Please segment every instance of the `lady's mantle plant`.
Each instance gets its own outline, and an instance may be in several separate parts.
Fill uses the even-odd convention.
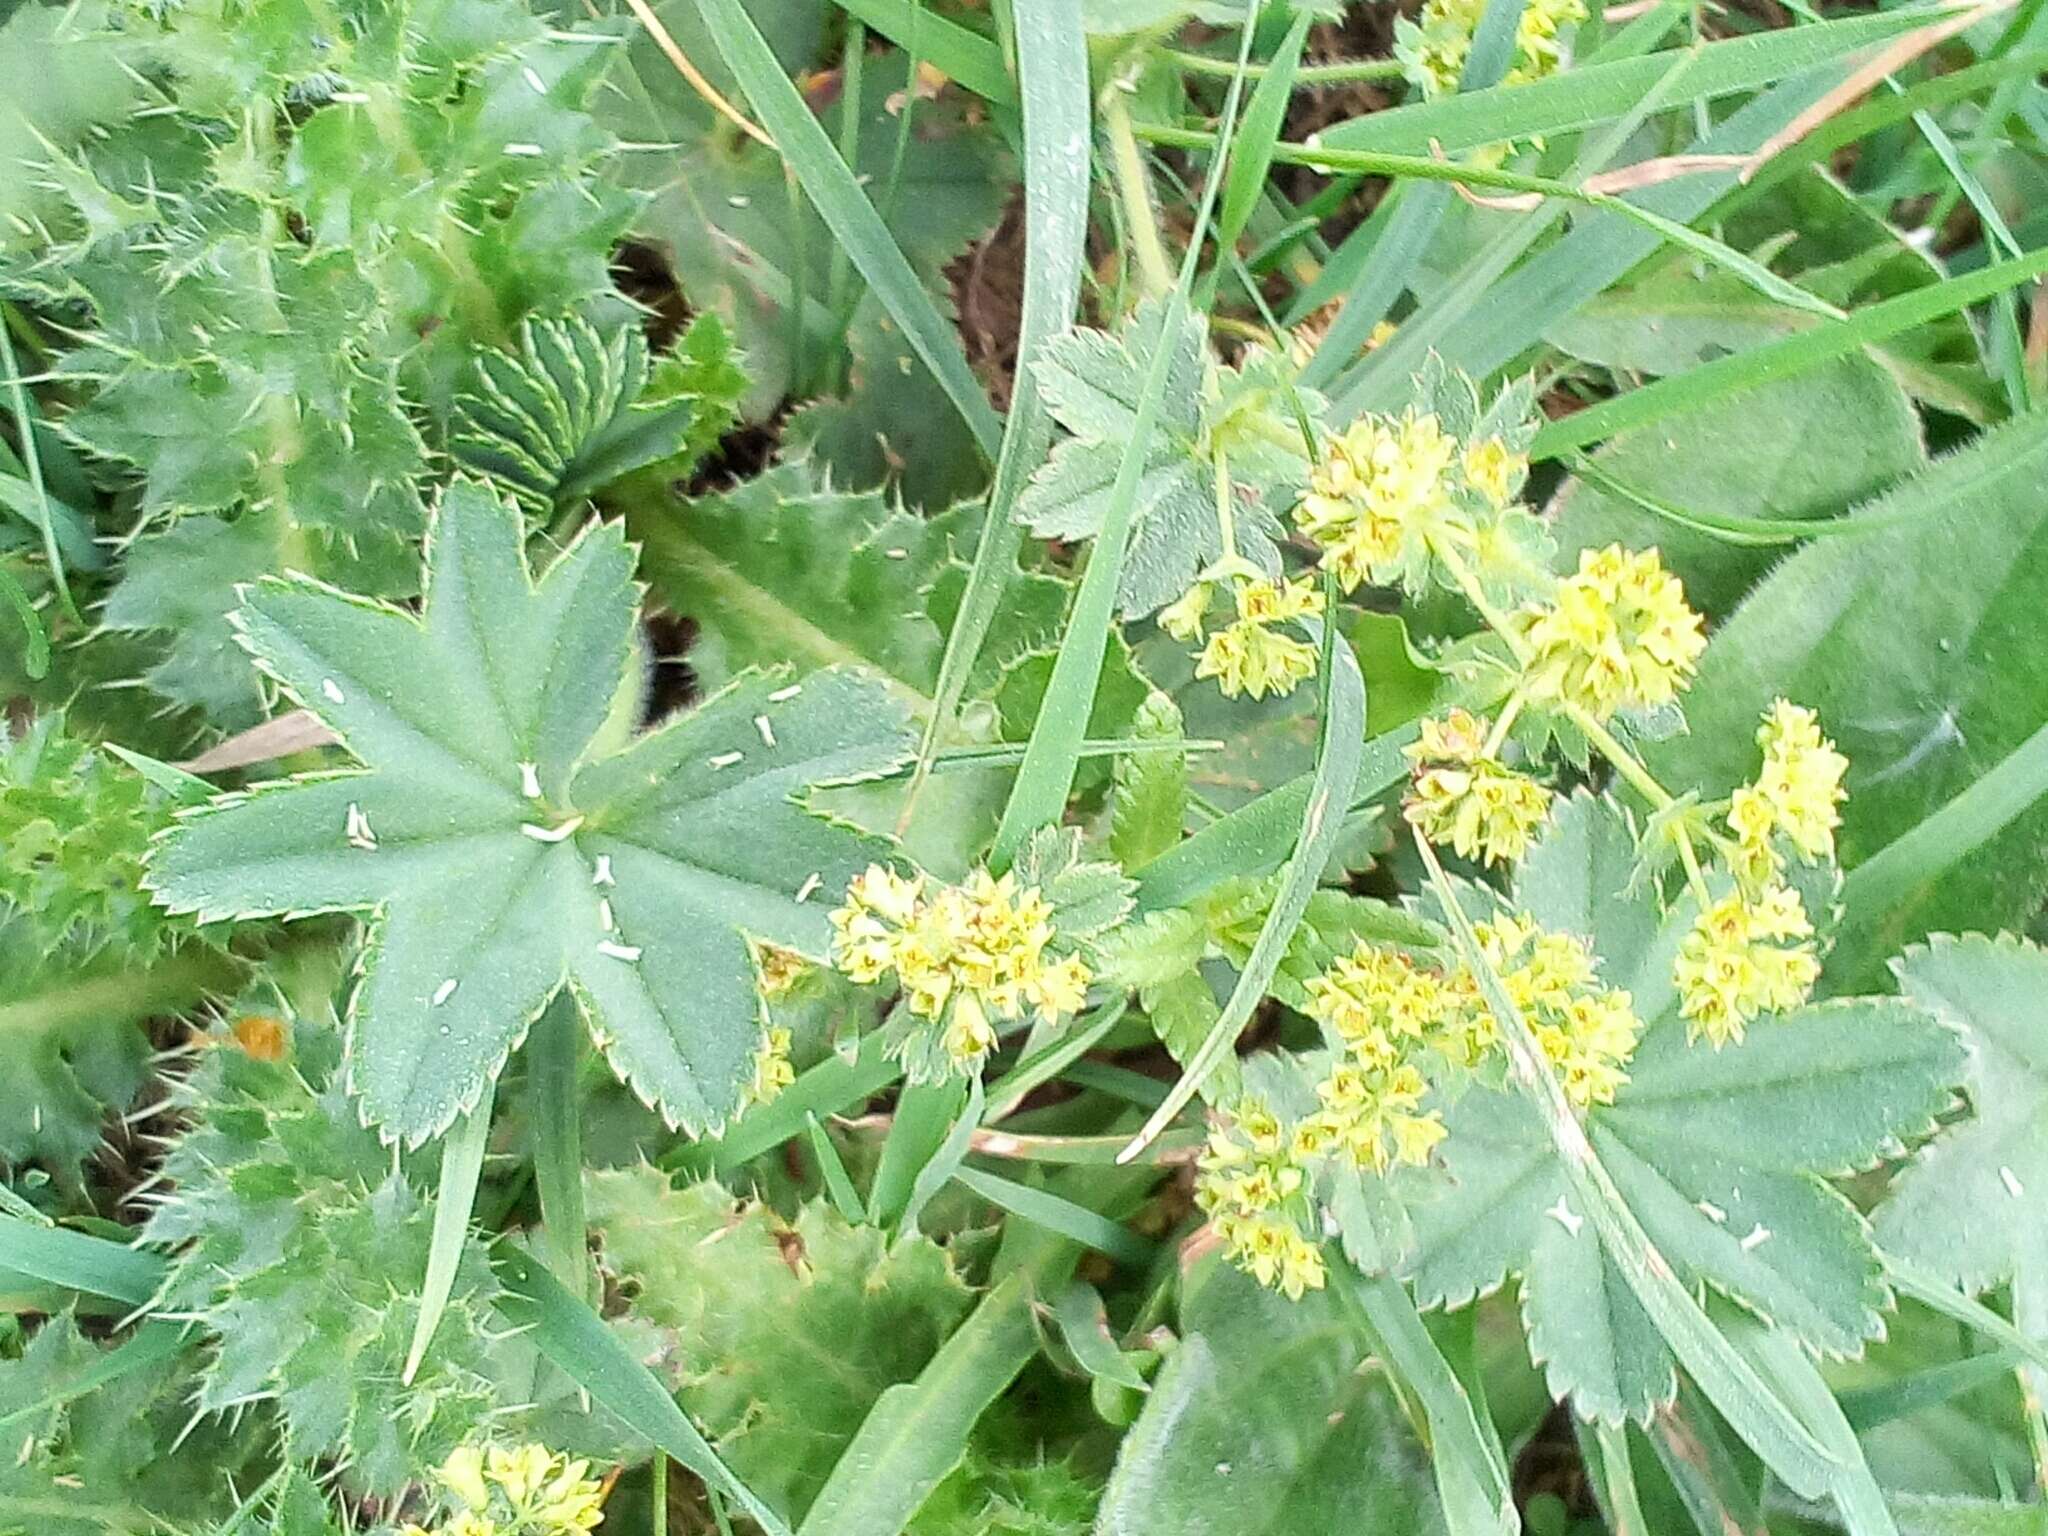
[[[750,672],[697,708],[636,739],[626,718],[636,706],[634,554],[616,525],[593,525],[535,580],[524,563],[520,517],[480,484],[457,482],[442,498],[429,539],[427,596],[418,617],[293,576],[250,587],[235,620],[244,643],[280,688],[336,731],[364,769],[312,775],[223,797],[174,825],[157,849],[149,884],[166,906],[210,919],[349,910],[372,915],[350,1021],[349,1072],[366,1116],[392,1138],[416,1144],[439,1133],[475,1104],[546,1003],[566,985],[618,1073],[674,1125],[702,1131],[733,1116],[755,1075],[759,1010],[750,937],[822,957],[833,899],[879,850],[873,839],[809,813],[800,801],[813,786],[868,777],[897,765],[911,746],[903,714],[876,682],[831,669],[798,681]]]

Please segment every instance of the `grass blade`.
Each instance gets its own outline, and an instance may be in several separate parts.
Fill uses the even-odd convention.
[[[866,1222],[866,1210],[837,1150],[823,1126],[814,1114],[807,1117],[808,1136],[828,1195],[839,1214],[849,1225],[860,1225]]]
[[[945,733],[950,727],[1013,572],[1024,531],[1011,518],[1016,500],[1047,452],[1053,427],[1031,361],[1073,322],[1084,259],[1091,178],[1089,73],[1079,0],[1048,0],[1024,8],[1017,18],[1019,66],[1023,99],[1023,166],[1026,230],[1025,286],[1020,315],[1015,385],[982,528],[965,588],[942,656],[933,701],[903,816],[907,822]]]
[[[911,347],[955,405],[985,454],[992,460],[998,455],[1000,423],[968,364],[958,333],[942,316],[846,164],[739,0],[701,0],[702,9],[732,73],[802,188]]]
[[[1490,1422],[1484,1422],[1466,1389],[1424,1325],[1405,1286],[1393,1277],[1363,1275],[1346,1262],[1332,1265],[1346,1298],[1360,1308],[1390,1363],[1419,1399],[1430,1422],[1436,1456],[1456,1460],[1493,1517],[1493,1526],[1511,1532],[1517,1529],[1514,1501],[1504,1451]]]
[[[916,54],[954,82],[992,102],[1007,106],[1017,104],[1019,92],[1007,73],[1000,45],[933,11],[918,0],[834,0],[839,7],[885,37]],[[1020,63],[1024,55],[1023,35],[1036,19],[1030,14],[1042,8],[1035,5],[1021,8],[1017,17]],[[1085,38],[1077,17],[1070,35],[1077,47]],[[1085,94],[1085,68],[1080,76]]]
[[[1363,679],[1352,651],[1327,629],[1324,636],[1326,689],[1317,754],[1291,858],[1285,868],[1274,901],[1229,998],[1210,1033],[1187,1062],[1181,1078],[1118,1159],[1131,1162],[1172,1122],[1227,1053],[1261,1001],[1335,846],[1358,779],[1364,751],[1366,697]]]
[[[1632,111],[1669,71],[1678,55],[1668,50],[1633,58],[1590,64],[1533,81],[1473,91],[1360,116],[1323,131],[1321,145],[1334,149],[1425,155],[1438,149],[1447,154],[1511,140],[1561,134],[1593,126]],[[1956,11],[1944,8],[1851,17],[1797,28],[1768,31],[1696,47],[1685,79],[1689,97],[1706,100],[1767,86],[1925,26],[1949,20]]]
[[[580,1067],[586,1031],[572,997],[566,991],[551,1002],[531,1032],[527,1055],[535,1182],[545,1229],[550,1268],[570,1293],[587,1297],[589,1280],[582,1160]]]
[[[912,1383],[891,1386],[883,1393],[840,1458],[800,1526],[800,1536],[897,1536],[929,1495],[964,1456],[969,1435],[982,1414],[1038,1352],[1039,1340],[1024,1276],[1013,1276],[989,1292]]]
[[[906,1234],[917,1230],[917,1221],[926,1205],[961,1167],[982,1120],[986,1104],[984,1086],[980,1076],[969,1078],[966,1101],[936,1151],[916,1173],[908,1201],[898,1222],[899,1231]]]
[[[1768,381],[1793,377],[1831,359],[1947,315],[2048,272],[2048,248],[1865,307],[1842,319],[1694,367],[1545,425],[1530,448],[1532,459],[1555,458],[1570,449],[1683,412],[1697,405]]]
[[[0,1213],[0,1266],[46,1284],[106,1298],[136,1307],[146,1306],[162,1283],[169,1265],[154,1253],[62,1228],[37,1225]]]
[[[451,1128],[443,1139],[440,1178],[419,1312],[401,1378],[405,1384],[411,1384],[452,1294],[463,1245],[467,1240],[490,1133],[496,1084],[487,1084],[474,1110]]]
[[[902,1068],[887,1055],[881,1031],[873,1031],[862,1037],[857,1054],[847,1058],[834,1052],[809,1069],[770,1102],[750,1109],[713,1143],[692,1145],[688,1151],[708,1146],[709,1160],[722,1175],[804,1133],[809,1115],[827,1117],[861,1105],[902,1076]]]
[[[1002,870],[1031,831],[1060,820],[1072,787],[1080,744],[1092,709],[1114,614],[1148,446],[1157,424],[1174,349],[1168,339],[1189,321],[1188,301],[1201,245],[1215,206],[1236,122],[1257,0],[1247,0],[1238,69],[1226,99],[1223,124],[1174,290],[1158,310],[1160,330],[1134,414],[1132,437],[1121,460],[1100,529],[1091,546],[1087,568],[1072,607],[1048,686],[995,836],[990,859],[991,869]]]
[[[739,1506],[771,1536],[789,1536],[789,1526],[730,1471],[670,1394],[589,1306],[569,1292],[539,1263],[507,1242],[497,1245],[492,1263],[504,1290],[497,1307],[512,1325],[523,1330],[543,1356],[623,1423]]]
[[[965,1165],[953,1173],[954,1180],[1010,1214],[1140,1270],[1150,1265],[1155,1255],[1155,1246],[1119,1223],[1063,1197]]]
[[[1308,10],[1299,12],[1247,105],[1239,136],[1239,149],[1227,171],[1217,218],[1216,237],[1219,252],[1232,250],[1248,224],[1265,185],[1290,99],[1294,77],[1313,17]],[[1220,255],[1213,272],[1221,273],[1225,264]]]
[[[1969,855],[2048,794],[2048,725],[2044,725],[1991,769],[1972,782],[1932,814],[1848,872],[1842,892],[1843,926],[1874,926]]]

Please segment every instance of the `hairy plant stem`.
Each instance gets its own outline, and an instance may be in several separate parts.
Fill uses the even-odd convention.
[[[1123,87],[1115,81],[1101,94],[1100,108],[1127,228],[1146,296],[1159,299],[1173,290],[1176,279],[1160,238],[1150,182],[1129,114]]]

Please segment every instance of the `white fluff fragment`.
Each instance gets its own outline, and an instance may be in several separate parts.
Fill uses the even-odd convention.
[[[366,815],[357,803],[351,801],[347,807],[345,827],[345,839],[351,846],[367,851],[377,848],[377,842]]]
[[[754,716],[754,724],[766,747],[772,749],[776,747],[777,743],[772,724],[766,714]]]
[[[744,754],[737,750],[712,756],[708,761],[709,766],[715,770],[721,770],[743,761]]]
[[[437,988],[432,996],[432,1006],[438,1007],[444,1005],[455,993],[459,984],[457,979],[452,977],[443,981]]]
[[[811,895],[815,893],[822,883],[821,876],[814,872],[806,878],[795,893],[795,902],[802,903],[807,901]]]
[[[628,963],[637,962],[643,953],[640,947],[621,944],[610,940],[598,942],[597,949],[600,954]]]
[[[612,862],[610,854],[599,854],[596,859],[592,882],[594,886],[606,887],[615,885],[616,881],[612,870]]]
[[[580,813],[553,827],[545,827],[532,823],[522,823],[520,829],[523,834],[536,841],[549,844],[561,843],[574,834],[583,823],[584,817]]]
[[[1769,1228],[1757,1223],[1748,1234],[1740,1240],[1739,1246],[1745,1251],[1752,1251],[1770,1238],[1772,1234]]]
[[[537,772],[537,765],[531,762],[521,762],[517,765],[520,774],[522,794],[530,799],[539,799],[542,793]]]
[[[328,700],[336,704],[345,704],[345,696],[343,690],[330,678],[323,678],[321,684],[322,693]]]
[[[1544,1213],[1558,1222],[1574,1238],[1579,1234],[1585,1223],[1585,1219],[1572,1211],[1565,1197],[1561,1195],[1556,1205]]]
[[[767,695],[769,702],[785,702],[799,696],[802,691],[801,684],[792,684],[774,691]]]

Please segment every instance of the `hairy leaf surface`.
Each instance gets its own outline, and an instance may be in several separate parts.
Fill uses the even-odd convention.
[[[150,884],[165,905],[211,918],[338,911],[372,913],[372,932],[351,1020],[351,1076],[367,1118],[412,1144],[439,1133],[476,1100],[543,1005],[566,983],[619,1074],[674,1124],[698,1130],[729,1118],[751,1073],[757,1009],[749,936],[821,955],[831,896],[878,851],[869,839],[811,816],[798,800],[814,784],[864,777],[895,763],[908,741],[901,715],[874,684],[848,672],[817,673],[800,684],[755,673],[613,755],[590,757],[626,669],[635,606],[631,550],[615,525],[588,531],[535,582],[522,560],[519,519],[482,487],[460,482],[446,494],[430,541],[428,592],[420,618],[290,577],[253,586],[237,621],[247,645],[282,688],[330,725],[365,767],[223,797],[170,830],[153,861]]]

